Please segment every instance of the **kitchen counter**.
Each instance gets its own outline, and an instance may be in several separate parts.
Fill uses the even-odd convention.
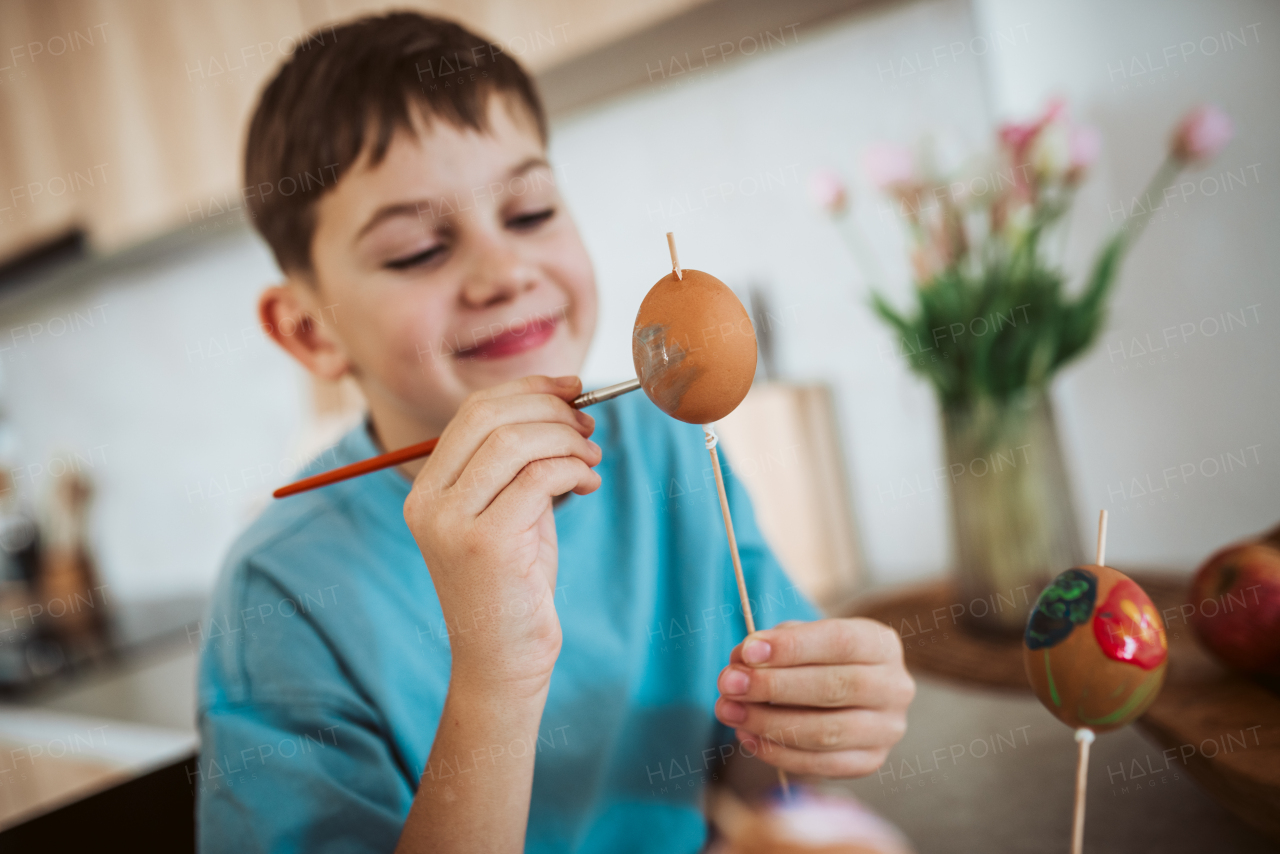
[[[1065,852],[1069,850],[1076,751],[1071,731],[1051,716],[1030,693],[963,687],[931,677],[917,675],[918,694],[910,709],[908,731],[877,775],[837,785],[900,826],[920,854],[974,852]],[[1138,851],[1183,852],[1230,851],[1234,854],[1274,852],[1277,847],[1207,796],[1176,759],[1168,762],[1160,748],[1131,726],[1099,736],[1091,749],[1084,849],[1091,854],[1131,854]]]

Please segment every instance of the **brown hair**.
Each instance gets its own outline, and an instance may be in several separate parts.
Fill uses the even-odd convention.
[[[263,91],[249,125],[244,164],[246,203],[254,223],[285,272],[310,272],[316,203],[368,148],[373,166],[382,161],[396,130],[411,130],[411,104],[429,122],[437,117],[457,127],[487,132],[487,102],[494,93],[508,94],[528,110],[545,145],[547,135],[545,114],[531,78],[499,45],[488,42],[452,21],[411,12],[361,18],[343,25],[322,27],[305,38]]]

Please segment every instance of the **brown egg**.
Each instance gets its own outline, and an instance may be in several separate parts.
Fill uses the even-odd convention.
[[[1030,616],[1024,638],[1024,665],[1035,694],[1046,708],[1068,726],[1103,732],[1122,727],[1142,714],[1156,698],[1164,681],[1168,651],[1167,634],[1160,614],[1141,586],[1122,573],[1107,566],[1089,565],[1064,571],[1042,592]]]
[[[646,394],[663,411],[680,421],[703,425],[722,419],[735,409],[749,391],[756,369],[757,345],[753,326],[742,304],[728,287],[711,275],[686,268],[679,279],[674,272],[657,281],[640,305],[633,333],[633,359],[637,375]]]

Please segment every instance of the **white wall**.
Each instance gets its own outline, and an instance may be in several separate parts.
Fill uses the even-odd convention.
[[[33,501],[43,500],[56,478],[74,466],[91,478],[96,490],[90,523],[108,601],[184,595],[209,590],[229,542],[276,485],[288,480],[298,465],[288,449],[303,428],[306,409],[301,371],[257,328],[254,308],[258,292],[278,274],[266,248],[242,227],[228,227],[224,238],[152,252],[136,252],[81,282],[48,283],[32,294],[8,297],[0,306],[0,364],[4,370],[2,399],[17,442],[9,461],[21,491]]]
[[[1057,394],[1082,525],[1087,531],[1101,506],[1112,513],[1108,551],[1116,562],[1192,567],[1218,546],[1275,524],[1280,517],[1280,304],[1276,270],[1280,268],[1280,163],[1280,6],[1273,2],[1168,0],[1161,2],[974,0],[982,30],[1025,26],[1035,50],[1022,54],[1005,52],[989,55],[992,100],[1000,116],[1026,115],[1053,93],[1065,94],[1077,115],[1101,129],[1105,142],[1100,165],[1078,202],[1066,257],[1067,268],[1080,272],[1113,222],[1118,223],[1164,153],[1169,128],[1190,105],[1208,100],[1231,114],[1238,136],[1212,166],[1183,177],[1190,186],[1156,216],[1122,272],[1107,333],[1098,347],[1062,377]],[[1229,192],[1222,190],[1228,172],[1236,176]],[[1160,351],[1145,355],[1147,336]]]

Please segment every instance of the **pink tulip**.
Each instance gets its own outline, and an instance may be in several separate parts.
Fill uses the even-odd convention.
[[[1054,96],[1048,101],[1042,114],[1037,124],[1041,127],[1058,120],[1067,118],[1067,103],[1065,99],[1060,96]]]
[[[1216,156],[1234,136],[1234,127],[1229,117],[1214,105],[1206,104],[1195,107],[1186,114],[1176,127],[1171,143],[1171,155],[1175,158],[1188,163],[1207,160]]]
[[[1039,122],[1023,123],[1008,122],[999,126],[998,135],[1001,141],[1017,155],[1021,154],[1040,130]]]
[[[833,170],[824,169],[813,172],[809,180],[809,189],[810,195],[814,202],[828,214],[834,216],[844,213],[848,204],[848,194],[846,186],[841,176]]]
[[[914,159],[911,151],[903,146],[882,143],[869,146],[862,154],[862,167],[868,177],[877,188],[884,189],[911,183],[914,179]]]
[[[1070,129],[1068,140],[1069,158],[1069,170],[1074,173],[1081,172],[1093,165],[1099,155],[1101,147],[1101,137],[1097,129],[1087,126],[1075,126]]]
[[[1053,97],[1047,103],[1041,115],[1035,120],[1024,123],[1008,122],[998,127],[998,137],[1013,153],[1016,159],[1021,159],[1026,150],[1046,127],[1058,121],[1067,122],[1067,103],[1062,97]]]

